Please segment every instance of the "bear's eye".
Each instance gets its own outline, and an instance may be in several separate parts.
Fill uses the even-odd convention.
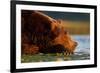
[[[64,34],[68,34],[68,31],[66,30],[64,30]]]

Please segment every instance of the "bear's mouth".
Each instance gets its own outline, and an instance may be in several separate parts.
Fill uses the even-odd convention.
[[[70,55],[74,54],[74,50],[75,50],[78,44],[76,41],[75,44],[71,47],[73,48],[66,48],[66,51],[63,53],[66,55]]]

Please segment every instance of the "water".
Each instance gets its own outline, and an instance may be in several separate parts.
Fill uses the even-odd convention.
[[[69,56],[65,56],[61,54],[60,55],[54,54],[43,54],[39,53],[41,54],[31,55],[26,55],[28,56],[24,55],[22,56],[21,61],[21,62],[25,63],[23,62],[44,62],[57,61],[63,61],[76,60],[86,60],[90,59],[90,39],[89,35],[83,35],[85,36],[81,35],[75,35],[71,37],[73,38],[73,39],[78,42],[78,46],[77,46],[74,54]]]
[[[78,46],[75,48],[78,48],[74,51],[79,52],[84,52],[89,53],[90,43],[90,36],[86,35],[82,36],[82,35],[78,36],[72,36],[72,38],[78,42]]]
[[[76,48],[74,55],[72,55],[72,59],[73,59],[73,56],[77,56],[78,57],[74,57],[76,60],[80,60],[84,59],[82,60],[89,59],[90,59],[90,37],[91,36],[87,35],[82,36],[84,35],[78,35],[76,36],[72,36],[72,38],[78,42],[78,46]]]

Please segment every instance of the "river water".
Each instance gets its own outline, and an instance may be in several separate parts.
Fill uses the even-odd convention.
[[[78,42],[78,46],[76,48],[74,55],[71,56],[72,61],[73,59],[77,60],[81,60],[90,59],[90,37],[91,36],[87,35],[82,36],[84,35],[76,35],[71,37]]]

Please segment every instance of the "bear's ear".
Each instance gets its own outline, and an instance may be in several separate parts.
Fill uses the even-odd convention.
[[[61,21],[63,20],[59,19],[56,21],[60,24],[63,22]]]

